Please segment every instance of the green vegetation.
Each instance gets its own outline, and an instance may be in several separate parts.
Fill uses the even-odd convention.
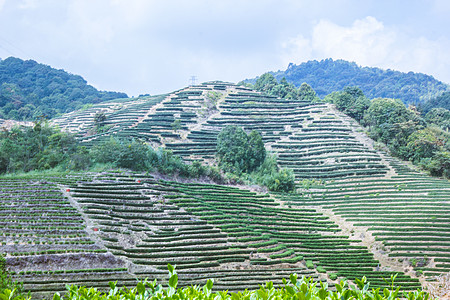
[[[450,87],[446,84],[428,75],[410,72],[406,73],[396,71],[370,67],[360,67],[355,63],[342,60],[325,59],[320,61],[313,60],[297,65],[291,63],[285,71],[271,72],[277,81],[284,78],[290,83],[298,87],[305,82],[309,84],[317,93],[320,98],[324,97],[335,91],[343,90],[347,86],[356,86],[360,88],[368,98],[372,99],[380,97],[401,99],[405,104],[416,103],[424,103],[427,111],[434,107],[442,107],[450,109],[448,100],[450,95],[449,92],[444,99],[439,97],[431,101],[428,105],[427,101],[441,95],[444,92],[450,91]],[[257,79],[251,79],[244,82],[255,84]],[[443,106],[445,101],[447,106]]]
[[[310,101],[332,103],[340,110],[368,128],[370,137],[387,145],[392,154],[402,159],[411,161],[415,164],[428,171],[434,176],[444,176],[449,178],[450,171],[448,167],[450,163],[450,136],[448,132],[450,125],[450,112],[444,108],[433,108],[423,118],[414,106],[407,108],[401,100],[386,98],[378,98],[371,101],[366,97],[360,88],[347,86],[340,92],[332,92],[321,100],[316,97],[314,91],[306,93],[310,97],[303,97]],[[290,91],[300,97],[300,90],[313,90],[308,86],[302,85],[298,91],[291,85],[279,84],[271,73],[266,73],[257,79],[254,88],[272,95],[283,97],[287,100],[291,97],[286,93],[278,93],[281,86],[289,86]]]
[[[364,116],[362,123],[369,127],[369,136],[386,144],[391,153],[403,159],[409,160],[427,170],[434,176],[444,176],[449,178],[450,171],[449,167],[450,135],[442,128],[435,126],[441,124],[445,125],[447,120],[440,118],[442,112],[431,111],[427,118],[435,123],[435,125],[428,125],[426,122],[414,108],[406,108],[401,101],[392,99],[380,98],[372,101]],[[447,113],[443,110],[442,114]]]
[[[310,102],[318,100],[282,99],[228,83],[213,82],[190,87],[168,95],[112,101],[95,105],[82,113],[75,113],[59,120],[62,127],[78,131],[76,145],[67,148],[63,142],[48,146],[48,135],[59,134],[58,130],[45,134],[31,127],[29,137],[38,141],[29,144],[29,153],[42,158],[85,146],[88,170],[102,170],[95,172],[39,173],[2,176],[0,192],[1,245],[5,250],[15,280],[23,280],[25,289],[31,291],[36,298],[65,292],[65,283],[95,287],[102,291],[110,288],[108,281],[118,282],[114,286],[136,289],[136,279],[153,278],[166,285],[165,266],[170,263],[178,266],[177,278],[180,287],[203,284],[207,278],[214,278],[215,291],[258,290],[258,284],[270,280],[277,289],[287,289],[281,279],[294,272],[302,276],[335,280],[360,278],[365,275],[373,288],[391,288],[383,279],[395,274],[380,263],[359,239],[364,237],[357,228],[363,225],[382,245],[381,249],[394,259],[415,265],[415,275],[427,280],[449,271],[449,255],[448,212],[449,182],[412,171],[400,162],[369,147],[356,136],[362,129],[351,118],[343,118],[328,104]],[[369,102],[358,88],[351,87],[331,95],[326,99],[362,121],[370,123],[367,128],[381,140],[397,139],[397,150],[418,164],[431,160],[438,172],[445,164],[436,159],[445,147],[446,132],[439,127],[445,119],[445,111],[434,111],[425,122],[413,107],[407,108],[390,99]],[[233,130],[223,136],[223,157],[231,158],[229,179],[250,184],[263,184],[276,193],[262,193],[240,187],[202,183],[178,177],[199,177],[213,170],[220,177],[220,169],[205,167],[202,163],[212,165],[217,157],[218,136],[232,126]],[[396,282],[407,292],[421,287],[419,279],[400,272]],[[95,264],[89,268],[70,259],[75,257],[102,260],[120,256],[121,261],[111,265]],[[345,233],[325,214],[326,209],[354,225],[356,230]],[[70,170],[72,155],[66,155],[56,169]],[[95,290],[74,288],[73,295],[95,295]],[[5,135],[6,145],[16,144],[18,134]],[[378,102],[373,118],[365,117],[372,104]],[[312,95],[314,91],[304,84],[303,95]],[[44,263],[57,258],[70,264]],[[123,268],[131,262],[140,268]],[[173,174],[170,180],[158,173]],[[31,265],[35,260],[44,261],[42,265]],[[31,262],[21,269],[20,261]],[[362,105],[355,108],[352,104],[357,101]],[[266,154],[264,143],[272,152]],[[297,194],[284,192],[297,189]]]
[[[431,99],[431,100],[423,104],[422,107],[425,112],[429,112],[431,109],[436,108],[444,108],[448,110],[450,110],[450,91],[446,91],[448,92],[445,92],[441,95]]]
[[[347,87],[341,92],[334,92],[324,98],[324,101],[335,104],[338,109],[352,117],[363,125],[367,126],[370,137],[387,145],[392,154],[402,159],[410,161],[428,171],[435,176],[444,176],[449,178],[450,171],[449,167],[450,136],[447,131],[450,125],[450,113],[444,108],[433,108],[423,119],[414,106],[407,108],[399,99],[379,98],[369,101],[364,95],[361,90],[355,87]]]
[[[50,127],[47,123],[37,122],[34,127],[16,127],[9,131],[4,131],[0,132],[0,173],[28,172],[34,170],[45,170],[59,167],[57,168],[68,170],[75,170],[86,169],[90,164],[90,158],[88,154],[88,150],[77,141],[73,135],[60,131],[56,128]]]
[[[139,140],[124,140],[111,137],[109,139],[94,145],[91,152],[93,161],[97,163],[110,164],[115,167],[123,168],[138,171],[153,171],[157,170],[163,174],[176,174],[185,177],[190,177],[197,178],[202,176],[206,176],[217,182],[224,181],[218,169],[214,167],[203,166],[199,161],[195,161],[190,164],[186,164],[179,156],[173,155],[172,151],[162,148],[156,150]]]
[[[9,131],[0,132],[0,173],[11,173],[37,171],[53,169],[57,171],[86,170],[96,166],[93,164],[106,164],[112,168],[124,168],[139,171],[152,171],[156,170],[164,174],[177,174],[184,177],[196,177],[207,176],[218,182],[223,181],[218,168],[204,166],[197,161],[187,165],[180,157],[173,155],[171,151],[161,148],[156,150],[138,140],[132,140],[113,138],[97,143],[89,150],[84,146],[71,134],[62,131],[45,123],[37,122],[34,127],[16,127]]]
[[[440,107],[438,108],[434,108],[429,111],[425,116],[425,120],[430,124],[434,124],[438,126],[447,131],[449,131],[450,129],[450,112],[449,110],[445,108]]]
[[[279,169],[276,156],[272,154],[268,154],[265,159],[261,166],[253,172],[244,177],[252,183],[260,184],[267,187],[270,191],[281,192],[290,192],[294,191],[295,187],[295,177],[293,171],[285,168]]]
[[[267,186],[271,191],[286,192],[293,191],[295,186],[295,178],[292,170],[283,169],[279,170],[275,155],[266,155],[266,151],[262,139],[261,134],[254,130],[248,135],[244,131],[242,128],[235,126],[227,126],[221,130],[217,138],[217,155],[220,167],[226,172],[231,172],[241,178],[249,180],[251,182]]]
[[[386,300],[397,300],[401,297],[411,300],[426,300],[430,298],[429,294],[421,290],[400,294],[400,288],[394,285],[395,276],[391,276],[391,286],[382,290],[371,288],[366,278],[355,279],[356,286],[348,286],[347,282],[342,280],[331,289],[326,282],[317,282],[312,278],[298,277],[296,273],[289,275],[289,280],[283,279],[283,283],[279,289],[270,281],[263,285],[257,290],[248,290],[236,292],[220,291],[213,292],[214,281],[209,278],[203,287],[197,286],[178,288],[178,275],[174,267],[169,264],[169,278],[166,289],[155,280],[152,282],[145,280],[137,283],[135,287],[129,289],[125,287],[120,288],[116,282],[109,282],[109,290],[102,292],[95,288],[81,287],[74,285],[67,285],[67,293],[63,296],[59,293],[54,294],[53,299],[58,300],[62,299],[69,300],[85,300],[96,299],[100,300],[117,299],[235,299],[298,299],[322,300],[329,299]],[[0,289],[0,299],[20,300],[29,298],[9,289]]]
[[[4,60],[0,60],[0,118],[6,119],[25,120],[31,120],[44,115],[49,118],[51,118],[59,114],[69,112],[81,108],[86,104],[103,102],[104,101],[119,98],[127,98],[127,95],[123,93],[98,91],[87,83],[81,76],[73,75],[61,70],[54,69],[46,65],[40,64],[32,60],[28,60],[24,61],[18,58],[10,57]]]
[[[271,73],[265,73],[259,77],[256,81],[254,85],[243,82],[239,84],[245,85],[258,91],[264,92],[269,95],[286,99],[297,99],[307,101],[317,101],[320,99],[316,96],[316,92],[308,84],[304,83],[297,89],[292,83],[288,83],[284,77],[280,80],[280,84]]]
[[[362,120],[364,116],[364,112],[368,109],[370,105],[370,101],[358,87],[347,87],[341,92],[334,92],[326,96],[323,101],[326,102],[335,104],[337,108],[346,114],[358,121]]]
[[[248,136],[241,127],[233,126],[226,126],[219,134],[217,138],[217,155],[220,165],[223,170],[237,174],[244,172],[251,172],[261,165],[265,158],[266,152],[262,139],[261,134],[256,131],[252,131]]]
[[[13,281],[12,276],[6,267],[6,262],[4,257],[2,253],[0,253],[0,299],[11,300],[19,300],[28,298],[29,296],[25,295],[23,288],[23,284]]]

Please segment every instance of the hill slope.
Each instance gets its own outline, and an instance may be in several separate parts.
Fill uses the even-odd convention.
[[[73,112],[53,121],[64,129],[76,132],[87,147],[112,136],[143,139],[155,146],[165,146],[188,161],[198,159],[206,163],[213,162],[216,149],[216,137],[222,128],[231,124],[261,132],[266,148],[278,155],[280,165],[294,170],[297,181],[297,194],[256,193],[247,188],[162,179],[156,175],[121,172],[3,180],[1,192],[4,234],[0,239],[8,260],[19,271],[25,270],[25,286],[41,293],[64,289],[64,281],[107,287],[107,281],[116,279],[121,284],[132,285],[135,278],[164,278],[166,263],[176,264],[180,272],[180,285],[204,283],[205,278],[216,278],[215,288],[232,290],[255,287],[267,278],[278,284],[291,272],[333,281],[335,277],[352,279],[366,275],[374,287],[387,285],[382,279],[399,272],[397,283],[405,289],[416,289],[422,283],[450,270],[450,234],[448,218],[450,211],[450,182],[414,172],[385,153],[376,150],[356,122],[326,104],[312,104],[306,101],[286,100],[268,96],[231,83],[209,82],[159,96],[111,101],[95,105],[88,110]],[[96,112],[105,112],[105,133],[90,134]],[[60,236],[64,244],[54,243]],[[59,272],[60,268],[69,269],[66,273]],[[31,208],[36,215],[28,215]]]
[[[450,86],[426,74],[409,72],[408,73],[371,67],[360,67],[356,63],[340,60],[325,59],[321,61],[310,61],[296,65],[291,63],[285,71],[271,72],[279,82],[284,76],[287,81],[298,87],[305,82],[311,86],[316,92],[318,96],[322,98],[332,92],[341,90],[347,86],[359,86],[367,97],[372,98],[383,97],[401,99],[405,104],[414,103],[423,103],[441,94],[446,91],[450,91]],[[246,82],[254,83],[257,79],[247,79]]]
[[[200,160],[210,164],[215,158],[217,133],[226,125],[238,125],[249,131],[254,129],[260,132],[267,149],[277,154],[279,165],[294,170],[300,193],[291,204],[313,205],[317,209],[333,208],[331,212],[339,216],[338,204],[327,206],[327,199],[343,199],[342,204],[353,202],[359,206],[356,211],[361,210],[368,204],[380,203],[381,207],[368,211],[365,219],[371,224],[368,228],[366,222],[355,222],[355,229],[359,226],[372,232],[372,236],[380,238],[390,232],[403,241],[411,241],[416,229],[423,232],[424,226],[432,228],[422,237],[417,239],[423,243],[410,244],[407,255],[396,246],[393,257],[402,257],[406,264],[411,258],[436,257],[439,261],[435,272],[445,272],[450,270],[446,257],[450,254],[448,248],[435,248],[434,242],[442,239],[445,246],[449,237],[448,224],[442,216],[450,211],[450,184],[447,180],[433,179],[411,170],[386,154],[375,149],[372,140],[367,137],[357,122],[334,109],[330,104],[312,104],[306,101],[284,100],[259,93],[230,83],[212,82],[179,90],[167,95],[140,100],[123,109],[107,113],[106,123],[111,126],[108,131],[97,135],[87,135],[87,129],[78,133],[87,146],[110,136],[142,138],[156,147],[164,146],[187,160]],[[93,125],[93,117],[85,121],[75,118],[71,115],[55,120],[63,128],[88,128]],[[409,216],[420,215],[424,204],[430,206],[430,214],[421,218],[421,222],[408,223]],[[302,183],[307,179],[324,181],[313,189]],[[427,274],[431,275],[435,262],[427,259]],[[391,204],[406,209],[393,212],[389,209]],[[404,219],[405,222],[392,227],[396,218]],[[349,185],[340,193],[339,185]],[[94,105],[92,114],[102,108]],[[379,209],[387,209],[380,217]],[[371,218],[376,218],[378,223],[369,222]],[[436,212],[432,212],[431,206],[436,206]],[[179,126],[175,128],[177,119]],[[337,193],[331,192],[337,188]]]
[[[46,115],[49,119],[60,113],[66,113],[81,108],[82,104],[97,103],[107,100],[118,98],[124,98],[128,96],[123,93],[99,91],[88,84],[81,76],[70,74],[63,70],[58,70],[31,60],[22,60],[18,58],[10,57],[4,60],[0,60],[0,118],[21,120],[26,119],[30,119],[34,116]]]

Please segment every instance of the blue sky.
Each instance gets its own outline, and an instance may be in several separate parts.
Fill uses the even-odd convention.
[[[313,59],[321,60],[326,58],[345,59],[363,66],[373,66],[389,69],[427,73],[450,84],[450,0],[409,1],[359,0],[310,1],[298,0],[259,1],[237,0],[224,1],[178,0],[0,0],[0,59],[12,56],[30,59],[83,76],[89,83],[101,90],[123,91],[130,95],[166,93],[188,85],[191,75],[197,76],[199,82],[218,80],[235,82],[262,74],[267,71],[284,70],[290,62],[297,64]]]

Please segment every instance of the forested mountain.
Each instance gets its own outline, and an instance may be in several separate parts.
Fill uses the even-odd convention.
[[[442,94],[444,91],[450,91],[450,86],[426,74],[409,72],[405,73],[388,69],[388,70],[372,67],[360,67],[355,63],[342,60],[325,59],[321,61],[314,60],[296,65],[291,63],[285,71],[271,72],[279,82],[284,76],[288,82],[292,83],[299,88],[304,81],[311,86],[321,98],[333,92],[342,90],[348,86],[356,86],[360,88],[368,98],[374,98],[380,97],[401,99],[405,104],[414,103],[423,103]],[[246,79],[245,82],[252,83],[256,83],[256,79]]]
[[[125,93],[99,91],[95,88],[87,83],[81,76],[70,74],[63,70],[58,70],[46,65],[38,63],[32,60],[22,60],[18,58],[10,57],[4,60],[0,60],[0,118],[21,120],[43,115],[49,118],[53,117],[59,113],[66,113],[82,107],[84,104],[93,103],[97,103],[108,100],[127,97]]]

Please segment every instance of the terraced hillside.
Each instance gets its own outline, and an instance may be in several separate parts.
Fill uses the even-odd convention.
[[[389,168],[382,158],[374,149],[358,139],[359,134],[355,130],[355,124],[337,113],[330,105],[316,105],[300,100],[283,100],[228,83],[213,82],[191,87],[166,95],[137,100],[133,102],[128,101],[126,108],[117,110],[107,116],[106,124],[112,125],[108,131],[98,135],[86,136],[85,129],[93,126],[93,115],[102,108],[98,106],[93,107],[89,113],[74,113],[68,117],[55,120],[62,128],[74,131],[82,128],[83,140],[88,144],[104,139],[111,135],[122,137],[132,137],[144,139],[156,147],[165,146],[186,160],[198,159],[210,162],[214,158],[217,136],[221,129],[228,125],[236,125],[248,130],[257,130],[261,133],[267,148],[278,154],[281,166],[292,168],[299,180],[307,178],[324,179],[386,174]],[[118,105],[114,102],[109,102],[101,105],[111,110]]]
[[[112,136],[141,138],[156,147],[165,146],[188,161],[198,159],[208,163],[214,162],[217,135],[224,126],[233,125],[261,132],[267,149],[277,154],[280,166],[293,169],[297,179],[297,192],[292,194],[261,194],[234,187],[158,180],[148,175],[110,173],[101,175],[89,174],[76,178],[60,178],[46,179],[59,194],[58,199],[70,206],[82,236],[93,250],[106,252],[94,254],[111,256],[118,264],[87,271],[81,264],[62,275],[49,267],[50,273],[30,268],[34,278],[41,276],[48,284],[37,287],[38,279],[27,278],[26,286],[41,291],[65,289],[58,276],[81,283],[88,282],[106,288],[108,279],[115,276],[124,284],[133,284],[136,278],[151,277],[165,278],[166,263],[176,264],[180,272],[181,284],[203,283],[206,278],[216,278],[215,287],[233,290],[253,287],[269,278],[277,283],[291,272],[327,279],[368,276],[374,286],[384,285],[383,278],[399,272],[397,283],[409,290],[418,287],[420,283],[450,271],[450,201],[450,185],[448,181],[430,177],[411,170],[385,153],[375,150],[371,141],[355,121],[325,104],[315,105],[301,100],[281,100],[229,83],[212,82],[190,87],[165,95],[113,101],[94,106],[87,111],[73,113],[54,121],[63,128],[77,133],[87,146]],[[26,246],[28,241],[15,240],[3,235],[9,260],[14,252],[27,252],[20,257],[35,257]],[[107,128],[104,133],[89,135],[95,112],[105,111]],[[21,208],[13,208],[14,200],[5,200],[5,216],[12,215]],[[30,183],[5,181],[6,186],[26,186]],[[15,227],[20,219],[9,217],[5,223]],[[6,189],[2,200],[14,195]],[[18,238],[22,227],[14,230]]]
[[[157,180],[149,175],[108,173],[77,178],[52,178],[58,185],[34,181],[3,180],[2,210],[8,217],[2,224],[7,229],[2,237],[2,250],[6,251],[8,263],[20,279],[25,281],[25,288],[32,290],[36,295],[43,295],[47,292],[63,291],[67,282],[106,288],[109,282],[118,280],[121,285],[132,286],[137,278],[159,278],[164,282],[167,263],[175,264],[179,272],[181,285],[202,284],[208,278],[215,278],[215,289],[238,290],[257,287],[262,281],[271,280],[277,285],[291,273],[329,280],[340,278],[352,279],[363,274],[369,278],[373,286],[385,286],[383,279],[395,273],[386,266],[382,266],[359,240],[342,234],[338,226],[316,209],[295,209],[286,205],[280,198],[230,186]],[[414,289],[420,286],[419,280],[400,273],[397,282],[405,289]],[[28,194],[16,187],[24,185],[32,186]],[[40,212],[32,215],[25,211],[29,208]],[[26,201],[18,201],[14,190]],[[42,195],[39,199],[34,195]]]
[[[449,181],[434,179],[410,170],[384,153],[374,149],[373,142],[364,134],[362,129],[355,121],[326,104],[314,105],[305,101],[277,99],[230,83],[212,82],[186,88],[167,95],[151,98],[138,105],[152,108],[141,111],[132,117],[128,116],[128,110],[118,110],[111,117],[130,120],[125,127],[119,123],[100,136],[86,137],[85,141],[89,143],[105,138],[110,134],[143,138],[155,146],[165,146],[188,161],[194,159],[210,162],[214,159],[217,133],[226,125],[240,125],[246,130],[256,129],[261,133],[267,149],[277,154],[280,166],[293,169],[298,182],[307,179],[318,179],[326,182],[315,190],[303,190],[292,202],[296,205],[307,205],[317,209],[330,209],[336,199],[342,199],[340,205],[349,205],[353,198],[358,202],[357,211],[378,204],[381,208],[372,211],[372,218],[377,218],[378,225],[370,227],[385,229],[369,231],[380,241],[384,241],[383,247],[394,257],[420,269],[428,276],[450,271],[447,257],[450,253],[447,242],[449,221]],[[398,240],[385,232],[389,226],[393,229],[404,224],[413,235],[424,226],[443,239],[422,234],[414,238],[414,246],[400,246]],[[331,213],[341,216],[346,225],[367,229],[368,216],[354,223],[356,217],[347,213],[341,215],[337,207]],[[410,217],[417,218],[434,205],[441,207],[436,215],[428,214],[414,222]],[[394,205],[405,207],[412,215],[401,214],[399,210],[391,211]],[[427,250],[438,246],[440,251]],[[396,204],[393,199],[405,201]],[[305,187],[300,183],[299,188]]]

